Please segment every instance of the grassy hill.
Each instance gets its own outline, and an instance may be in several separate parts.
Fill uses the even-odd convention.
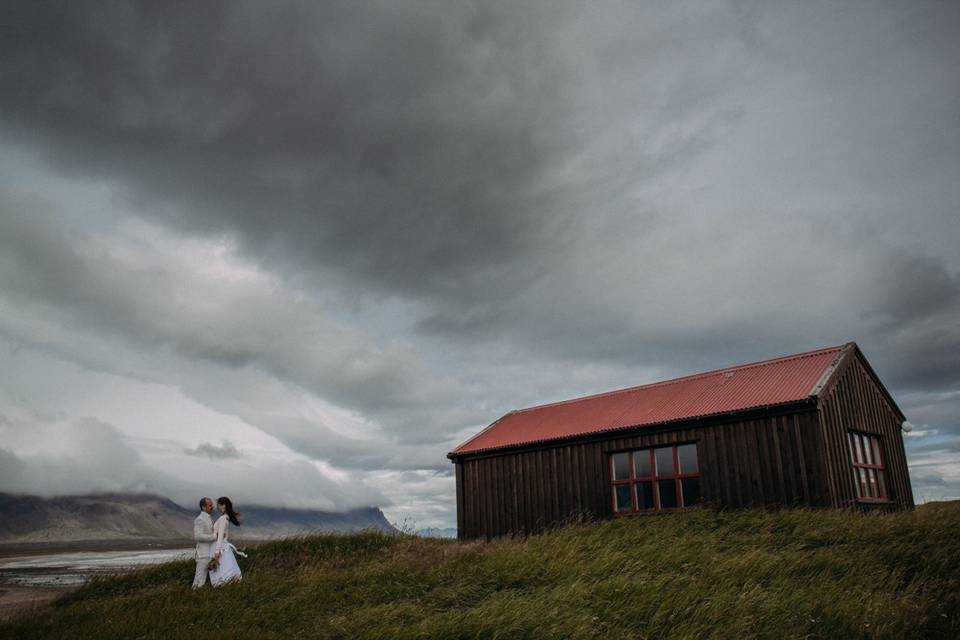
[[[960,502],[927,504],[910,513],[878,514],[799,510],[783,511],[698,512],[578,524],[533,538],[469,544],[375,533],[327,535],[271,543],[252,549],[243,583],[191,593],[192,562],[178,562],[124,576],[95,581],[35,617],[0,627],[0,638],[200,638],[211,632],[218,638],[752,638],[960,638]]]

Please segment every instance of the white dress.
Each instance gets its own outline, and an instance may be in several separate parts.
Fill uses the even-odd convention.
[[[220,586],[232,580],[239,581],[242,577],[235,555],[236,549],[228,540],[229,519],[226,515],[222,515],[214,524],[214,532],[217,536],[211,556],[220,551],[219,566],[214,570],[210,571],[209,575],[212,586]]]

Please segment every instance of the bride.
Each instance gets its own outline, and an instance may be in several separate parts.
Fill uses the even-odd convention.
[[[214,524],[214,532],[216,539],[214,556],[219,564],[209,573],[211,584],[218,587],[229,581],[239,581],[242,576],[235,555],[247,556],[238,550],[228,539],[229,524],[240,525],[238,512],[234,511],[231,500],[227,497],[220,497],[217,501],[217,509],[222,514]]]

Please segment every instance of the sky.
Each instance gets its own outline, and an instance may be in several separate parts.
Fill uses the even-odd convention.
[[[152,491],[192,506],[200,495],[232,495],[234,502],[336,510],[375,505],[404,527],[455,526],[454,478],[447,452],[510,410],[856,340],[915,429],[904,437],[916,501],[960,498],[960,250],[960,4],[939,2],[303,2],[14,2],[3,4],[0,36],[0,491],[54,495],[101,491]]]

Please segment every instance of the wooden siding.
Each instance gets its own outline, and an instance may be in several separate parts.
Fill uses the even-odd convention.
[[[876,381],[858,351],[852,351],[820,398],[820,422],[821,440],[824,446],[823,461],[831,498],[830,503],[837,507],[858,506],[854,477],[854,472],[846,434],[851,430],[880,435],[891,503],[888,507],[904,509],[914,506],[901,429],[902,417]]]
[[[820,424],[814,407],[807,410],[741,419],[731,416],[724,422],[674,427],[657,431],[647,429],[617,433],[617,437],[458,459],[458,526],[460,539],[490,538],[510,534],[530,534],[574,519],[607,517],[613,514],[610,486],[609,454],[619,451],[682,443],[697,442],[703,502],[716,507],[745,507],[806,505],[821,506],[831,505],[831,494],[821,462]]]

